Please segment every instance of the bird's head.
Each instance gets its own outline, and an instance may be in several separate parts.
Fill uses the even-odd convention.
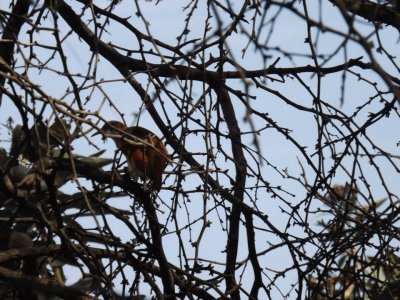
[[[93,136],[101,134],[103,136],[103,140],[104,140],[108,137],[112,137],[112,135],[121,135],[121,130],[124,131],[126,130],[127,126],[122,123],[118,121],[110,121],[106,123],[105,123],[101,129],[101,130],[92,135]]]

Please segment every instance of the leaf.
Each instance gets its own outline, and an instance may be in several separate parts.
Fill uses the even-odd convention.
[[[42,190],[43,191],[47,189],[46,183],[42,181],[40,175],[35,172],[33,172],[26,175],[23,180],[16,185],[18,189],[26,190],[28,191],[33,190],[36,188],[36,184],[39,183]]]
[[[113,159],[107,158],[101,158],[97,156],[99,156],[105,152],[105,150],[104,150],[97,152],[89,156],[85,156],[78,154],[72,154],[72,158],[77,159],[91,167],[98,169],[109,164],[113,162]],[[53,158],[60,157],[61,153],[61,150],[57,149],[53,149],[52,154]],[[68,153],[64,153],[63,158],[67,159],[71,157]]]
[[[84,277],[79,280],[79,281],[72,285],[71,284],[71,288],[84,292],[89,292],[94,290],[96,285],[95,282],[91,276],[84,276]]]
[[[6,150],[4,148],[0,148],[0,169],[5,169],[5,166],[8,160],[8,158]]]
[[[29,170],[27,167],[22,165],[20,165],[12,167],[8,173],[9,176],[11,181],[14,183],[18,183],[22,181],[26,176],[28,174]]]
[[[72,172],[68,171],[57,171],[55,175],[55,177],[54,182],[55,186],[59,187],[63,185],[69,181],[71,180],[72,176]]]
[[[107,151],[105,150],[101,150],[89,156],[90,157],[98,157],[105,153]]]
[[[101,168],[113,162],[113,159],[108,158],[90,157],[84,157],[86,158],[81,158],[80,160],[89,166],[97,169]]]
[[[55,146],[61,144],[69,137],[70,137],[70,126],[65,120],[61,119],[56,119],[54,123],[49,127],[49,131],[50,139],[51,144]]]
[[[12,231],[10,234],[8,244],[9,249],[18,249],[28,247],[33,247],[34,245],[32,239],[27,233],[18,231]]]
[[[16,157],[22,154],[22,155],[26,154],[27,146],[24,142],[26,135],[21,125],[16,125],[12,130],[12,138],[11,142],[10,153],[9,153],[11,157]]]

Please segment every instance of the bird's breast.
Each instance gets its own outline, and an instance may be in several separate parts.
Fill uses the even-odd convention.
[[[128,167],[129,172],[132,177],[137,179],[139,177],[144,178],[148,178],[150,170],[149,165],[149,158],[145,150],[143,149],[133,149],[135,150],[125,152],[125,155],[127,159]]]

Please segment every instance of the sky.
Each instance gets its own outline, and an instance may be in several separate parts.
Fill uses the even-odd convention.
[[[99,112],[105,120],[120,119],[120,113],[124,114],[127,124],[132,125],[137,123],[136,114],[141,111],[139,124],[160,135],[160,131],[143,108],[141,101],[129,85],[121,80],[121,75],[101,57],[97,69],[97,81],[109,81],[99,85],[102,89],[90,87],[82,91],[82,97],[91,96],[86,108]],[[262,153],[269,163],[262,166],[262,173],[273,187],[281,186],[283,191],[289,191],[293,196],[280,192],[292,204],[305,198],[305,192],[298,183],[283,176],[284,170],[295,177],[301,174],[300,161],[309,175],[310,183],[314,179],[301,154],[285,137],[272,129],[263,131],[259,138]],[[314,153],[317,135],[316,123],[312,115],[289,107],[280,98],[256,88],[253,83],[250,90],[257,99],[249,101],[253,108],[265,112],[282,127],[292,130],[291,136],[307,149],[308,154]],[[152,1],[139,1],[141,12],[148,24],[144,24],[142,19],[134,16],[130,20],[133,25],[143,32],[151,33],[155,38],[167,43],[177,44],[176,37],[181,33],[187,11],[182,10],[182,1],[162,1],[157,5]],[[340,101],[340,74],[321,77],[321,98],[349,115],[375,93],[371,84],[357,81],[356,75],[348,74],[344,103]],[[287,13],[278,14],[273,32],[268,45],[279,47],[289,52],[309,53],[309,45],[303,42],[307,36],[307,25],[297,17]],[[213,225],[205,233],[200,251],[202,257],[223,263],[226,233],[218,220],[223,211],[214,210],[207,216]],[[397,153],[398,131],[398,117],[393,115],[369,128],[368,133],[375,143],[390,153]],[[65,77],[46,72],[38,74],[34,69],[29,74],[52,97],[66,101],[73,98],[72,94],[66,91]],[[64,44],[71,73],[86,73],[89,49],[72,35],[68,37]],[[260,210],[268,214],[269,219],[276,227],[284,229],[287,225],[288,219],[282,211],[289,208],[283,202],[266,193],[260,193],[258,202]],[[312,106],[312,98],[306,89],[292,78],[286,77],[284,83],[277,81],[267,83],[269,88],[278,90],[288,98],[301,105]],[[238,63],[249,69],[263,68],[259,55],[250,47],[242,58],[242,50],[248,42],[235,32],[228,40],[232,52]],[[201,195],[193,195],[188,203],[179,197],[178,222],[182,225],[201,217],[204,207]],[[319,1],[307,1],[310,15],[319,19],[317,4],[322,3],[322,18],[324,23],[346,32],[346,26],[334,7]],[[137,41],[131,33],[112,23],[101,39],[123,47],[137,49]],[[284,247],[260,257],[260,263],[263,267],[274,270],[284,269],[291,264]],[[190,23],[190,32],[188,39],[201,38],[204,34],[204,19],[207,14],[205,1],[200,1]],[[366,159],[360,159],[369,182],[377,182],[371,188],[377,200],[386,196],[378,176]],[[289,272],[285,278],[280,278],[275,282],[279,289],[274,288],[271,293],[273,299],[278,299],[291,290],[291,284],[296,284],[296,272]],[[398,32],[387,26],[381,32],[381,38],[392,54],[399,55]],[[269,63],[280,57],[277,67],[303,66],[312,62],[296,55],[293,61],[271,49]],[[330,53],[343,41],[329,33],[319,37],[319,53]],[[381,170],[393,192],[400,193],[395,170],[382,158]],[[281,242],[275,235],[259,231],[257,235],[257,251],[269,250],[270,244]],[[164,238],[169,259],[179,265],[177,238],[171,233]],[[13,117],[18,124],[16,108],[5,98],[0,110],[0,123],[5,123],[8,117]],[[123,1],[116,10],[122,18],[135,15],[136,9],[134,1]],[[86,156],[97,151],[95,147],[89,145],[83,138],[74,142],[75,152]],[[249,122],[243,121],[247,113],[240,101],[234,98],[235,111],[243,129],[250,130]],[[382,106],[375,101],[359,113],[356,120],[360,126],[365,122],[369,112],[378,111]],[[99,149],[106,149],[105,157],[113,157],[115,146],[112,141],[102,142],[99,138],[94,145]],[[195,135],[186,140],[188,149],[195,152],[201,150],[203,140]],[[368,57],[359,47],[350,43],[346,54],[349,58]],[[182,236],[188,241],[198,238],[201,223],[197,223]],[[44,31],[34,37],[43,44],[54,44],[54,36]],[[375,58],[390,72],[397,73],[382,54],[374,53]],[[313,92],[317,92],[316,77],[301,75]],[[238,261],[244,260],[247,256],[244,231],[239,251]],[[198,186],[199,181],[196,175],[190,175],[184,183],[186,188]],[[118,230],[120,224],[115,221],[112,225],[124,241],[132,238],[131,233]],[[348,177],[339,169],[332,184],[343,184]],[[252,283],[251,268],[247,267],[242,284],[249,287]],[[109,203],[127,209],[130,199],[117,199]],[[193,99],[202,95],[202,84],[193,84]],[[72,283],[77,277],[73,268],[66,267],[68,282]],[[159,216],[162,221],[168,216],[168,205],[161,205]],[[364,34],[371,32],[371,27],[361,22],[356,26]],[[1,127],[1,144],[7,149],[7,131]],[[343,63],[343,55],[338,54],[326,66]],[[178,110],[169,104],[166,109],[173,122],[179,122],[172,117]],[[169,84],[170,90],[182,95],[178,82]],[[162,191],[160,197],[166,201],[174,196],[172,192]],[[364,73],[372,81],[376,81],[380,87],[385,85],[373,74]],[[233,165],[228,163],[224,164],[221,158],[217,163],[228,168],[230,174],[234,174]],[[256,128],[262,128],[266,125],[263,120],[253,117]],[[117,109],[101,104],[104,99],[111,99]],[[294,226],[291,233],[298,236],[304,236],[304,232]],[[72,182],[62,187],[65,192],[76,188]],[[146,76],[135,74],[146,88]],[[231,81],[235,88],[244,89],[243,83]],[[84,222],[87,227],[94,225],[93,219],[87,218]],[[314,215],[310,222],[315,224],[322,216]],[[43,51],[40,55],[44,59],[50,55],[51,51]],[[56,59],[50,66],[56,69],[61,69]],[[109,1],[95,1],[98,6],[105,6]],[[169,176],[166,185],[175,183],[173,177]],[[244,138],[245,143],[251,145],[252,137]],[[324,205],[316,200],[313,204],[316,208]],[[1,1],[0,9],[6,9],[6,2]],[[327,167],[332,163],[327,156],[325,163]],[[229,153],[230,147],[227,141],[223,141]],[[170,165],[166,170],[172,173],[174,166]],[[194,255],[193,249],[188,248],[189,255]],[[268,31],[264,30],[262,38],[266,38]],[[162,106],[156,102],[156,106],[161,112]],[[264,226],[257,219],[255,225]],[[46,22],[53,23],[50,15]],[[65,27],[60,27],[60,31],[65,33]],[[140,58],[139,54],[132,54],[136,58]],[[348,158],[348,166],[353,162]],[[93,123],[98,120],[92,116]],[[191,213],[188,220],[187,210]],[[66,25],[60,21],[60,26]],[[201,118],[201,114],[194,115]],[[250,199],[245,200],[251,204]]]

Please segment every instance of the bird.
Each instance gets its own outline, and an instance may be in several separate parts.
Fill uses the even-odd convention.
[[[104,135],[104,139],[109,138],[113,139],[118,149],[123,153],[126,158],[130,175],[135,180],[140,177],[143,181],[150,180],[152,184],[151,188],[156,191],[160,191],[162,184],[162,175],[169,161],[169,154],[164,144],[161,139],[148,129],[138,126],[129,127],[118,121],[109,121],[102,127],[100,133]]]

